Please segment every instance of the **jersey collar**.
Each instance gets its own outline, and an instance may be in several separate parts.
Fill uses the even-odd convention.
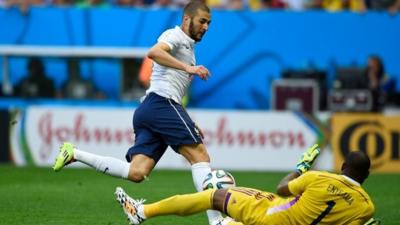
[[[354,184],[354,185],[361,186],[360,183],[349,177],[345,175],[342,175],[345,179]]]
[[[187,35],[181,28],[181,27],[177,25],[175,28],[176,29],[180,32],[185,39],[189,42],[191,46],[194,46],[195,42],[192,38]]]

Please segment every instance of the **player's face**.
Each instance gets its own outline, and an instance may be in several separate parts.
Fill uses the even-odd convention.
[[[210,13],[207,12],[202,10],[198,10],[197,14],[192,18],[190,19],[189,28],[188,32],[190,37],[197,42],[201,41],[201,40],[203,36],[206,32],[211,22],[211,17]]]

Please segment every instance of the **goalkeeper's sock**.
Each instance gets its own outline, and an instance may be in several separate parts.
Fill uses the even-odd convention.
[[[74,159],[92,167],[96,169],[97,171],[116,177],[127,179],[129,174],[130,164],[121,160],[115,158],[103,156],[101,156],[86,152],[75,149],[74,152]]]
[[[144,205],[143,210],[143,214],[145,218],[149,218],[157,216],[166,215],[177,215],[181,216],[190,215],[204,211],[212,207],[212,197],[215,190],[214,189],[210,189],[205,191],[199,192],[193,194],[177,195],[171,197],[151,204]],[[139,208],[139,213],[141,213]]]
[[[201,163],[196,163],[191,166],[192,172],[193,181],[195,185],[197,191],[202,191],[203,189],[202,184],[208,173],[212,172],[211,171],[210,163],[206,162],[199,162]],[[222,216],[220,212],[215,210],[207,210],[207,214],[209,222],[209,224],[212,224],[212,222],[221,218]]]

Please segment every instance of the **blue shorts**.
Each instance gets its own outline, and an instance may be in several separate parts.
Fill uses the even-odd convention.
[[[170,99],[158,95],[150,92],[136,110],[133,116],[133,126],[135,134],[135,145],[129,149],[126,155],[127,162],[131,162],[133,156],[137,154],[143,154],[152,158],[157,163],[164,153],[169,145],[177,152],[179,147],[182,145],[198,144],[202,143],[199,131],[184,108],[179,104]]]

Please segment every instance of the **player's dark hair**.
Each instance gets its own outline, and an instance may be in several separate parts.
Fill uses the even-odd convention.
[[[367,178],[369,174],[370,164],[370,160],[367,154],[361,151],[353,151],[348,154],[345,159],[346,169],[346,174],[361,183]]]
[[[198,10],[204,11],[209,13],[210,11],[209,7],[202,1],[200,0],[191,0],[184,8],[184,15],[188,15],[189,16],[192,18],[196,15]]]

